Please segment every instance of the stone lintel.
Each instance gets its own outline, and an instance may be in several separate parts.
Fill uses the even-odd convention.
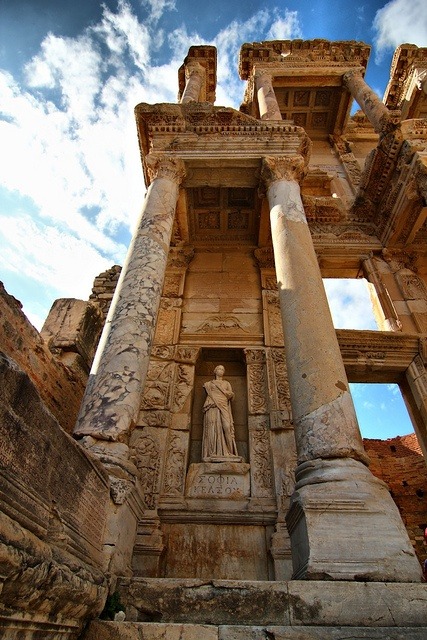
[[[339,344],[347,375],[351,382],[397,382],[418,353],[419,347],[419,338],[415,335],[390,332],[350,330],[341,329],[336,331]]]

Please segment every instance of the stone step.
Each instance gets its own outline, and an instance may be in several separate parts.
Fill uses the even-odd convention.
[[[416,627],[427,628],[427,585],[418,583],[389,583],[330,581],[256,581],[138,578],[119,579],[118,591],[126,612],[126,621],[133,622],[168,623],[191,625],[206,625],[217,628],[231,626],[292,628],[311,627],[397,628]],[[255,635],[254,640],[265,636]],[[382,637],[373,634],[372,638]]]
[[[427,640],[427,627],[373,627],[369,628],[365,627],[283,626],[251,626],[154,623],[109,622],[97,620],[90,624],[82,640],[354,640],[359,638],[366,640]]]

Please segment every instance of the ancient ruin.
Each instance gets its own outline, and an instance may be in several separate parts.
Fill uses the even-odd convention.
[[[240,110],[215,105],[216,51],[212,46],[192,46],[178,74],[179,92],[177,104],[138,104],[135,113],[147,192],[125,264],[97,277],[90,301],[58,300],[39,335],[28,326],[16,300],[2,293],[2,397],[1,402],[2,590],[0,596],[0,627],[11,640],[38,638],[228,640],[383,638],[420,640],[427,635],[427,592],[420,565],[426,558],[427,507],[425,503],[427,436],[427,49],[405,44],[397,49],[383,102],[363,80],[371,48],[365,43],[293,40],[243,44],[238,69],[246,87]],[[408,406],[418,443],[410,439],[386,445],[362,442],[348,382],[397,382]],[[321,278],[326,278],[365,278],[369,284],[380,331],[335,330]],[[350,115],[354,98],[361,110]]]

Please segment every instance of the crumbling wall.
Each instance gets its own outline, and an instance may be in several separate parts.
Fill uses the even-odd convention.
[[[29,376],[12,360],[0,352],[0,484],[0,636],[15,640],[22,638],[76,638],[86,620],[98,615],[104,606],[108,589],[107,579],[103,571],[103,539],[109,503],[109,484],[108,475],[100,464],[94,460],[69,436],[60,427],[56,419],[46,407]]]
[[[70,433],[74,426],[84,391],[86,380],[76,371],[60,362],[52,353],[48,346],[39,333],[31,324],[23,312],[21,303],[8,293],[0,282],[0,349],[15,361],[28,375],[36,387],[42,400],[64,430]]]
[[[427,524],[427,468],[415,433],[386,440],[370,439],[364,440],[365,448],[371,460],[370,468],[373,474],[385,482],[388,486],[391,494],[398,507],[412,543],[419,559],[422,563],[427,557],[427,545],[423,535]]]

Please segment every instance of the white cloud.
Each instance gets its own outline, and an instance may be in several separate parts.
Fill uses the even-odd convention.
[[[366,281],[363,279],[325,279],[324,284],[335,328],[358,329],[368,329],[375,330],[377,327],[373,314],[372,306]]]
[[[286,9],[282,16],[278,10],[274,11],[275,18],[268,31],[266,39],[269,40],[284,40],[298,38],[302,38],[302,32],[299,23],[297,11],[291,11]]]
[[[0,160],[1,164],[0,183],[4,190],[27,197],[32,204],[33,220],[28,217],[29,212],[15,210],[13,220],[5,204],[0,200],[0,238],[4,246],[3,265],[8,272],[24,273],[35,283],[51,287],[61,296],[85,297],[94,277],[108,266],[123,261],[125,246],[143,200],[144,188],[134,117],[134,106],[140,102],[175,102],[178,88],[177,72],[191,45],[207,43],[218,47],[218,79],[217,104],[239,107],[244,87],[237,74],[238,51],[242,41],[263,40],[268,36],[281,38],[298,37],[300,33],[296,12],[262,9],[246,20],[235,20],[208,42],[198,33],[188,33],[185,26],[175,29],[164,45],[164,35],[156,25],[165,11],[175,12],[175,0],[144,0],[143,5],[151,11],[149,17],[143,24],[126,0],[119,0],[116,12],[104,6],[101,20],[73,38],[51,33],[46,35],[37,54],[24,67],[24,83],[19,85],[10,74],[0,70]],[[169,63],[158,65],[155,60],[156,52],[162,44],[170,49]]]
[[[85,242],[61,231],[56,227],[36,222],[25,214],[20,217],[18,226],[15,217],[4,216],[1,218],[3,239],[2,250],[2,262],[5,269],[18,274],[25,273],[27,278],[40,282],[45,286],[61,292],[61,297],[82,297],[87,298],[91,290],[94,276],[111,266],[111,261],[105,259],[89,242]]]
[[[176,9],[175,0],[142,0],[141,4],[149,8],[150,12],[150,18],[152,21],[156,21],[167,11],[172,11]]]
[[[377,52],[377,57],[380,58],[385,51],[394,49],[401,44],[408,42],[408,33],[409,35],[409,43],[424,47],[427,46],[427,13],[425,0],[392,0],[376,13],[373,26],[377,33],[375,41]]]

